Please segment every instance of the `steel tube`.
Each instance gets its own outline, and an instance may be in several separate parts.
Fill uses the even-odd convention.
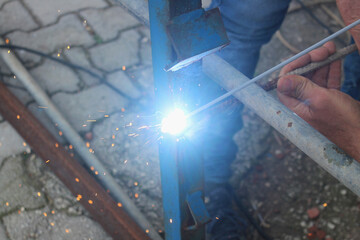
[[[343,151],[307,123],[293,112],[286,107],[256,84],[252,84],[245,89],[233,93],[233,95],[251,109],[258,115],[277,130],[322,167],[360,197],[360,163],[346,155]],[[211,78],[225,89],[230,91],[250,80],[249,79],[221,58],[215,55],[211,55],[203,59],[203,71]]]
[[[144,215],[139,211],[135,205],[127,195],[125,191],[119,186],[109,172],[105,169],[104,165],[100,162],[94,154],[90,153],[84,141],[65,118],[47,95],[22,64],[12,52],[8,53],[8,49],[0,49],[0,55],[9,68],[18,78],[33,97],[38,104],[47,107],[46,112],[52,121],[57,123],[59,128],[63,133],[66,138],[74,147],[74,148],[84,161],[89,169],[92,165],[100,174],[95,176],[102,183],[105,188],[109,190],[114,199],[122,204],[125,210],[144,231],[149,230],[149,236],[153,239],[161,240],[162,239],[157,232],[146,219]],[[0,37],[0,45],[5,44],[3,40]]]

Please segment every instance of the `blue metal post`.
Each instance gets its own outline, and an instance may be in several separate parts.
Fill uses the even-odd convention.
[[[164,213],[165,233],[167,240],[178,240],[182,239],[191,240],[205,239],[204,225],[198,223],[207,220],[207,216],[203,210],[204,206],[202,201],[203,195],[203,168],[202,159],[195,146],[184,138],[178,139],[175,136],[165,135],[159,145],[159,153],[162,184]],[[201,0],[149,0],[149,9],[152,49],[153,69],[155,82],[154,82],[156,101],[156,107],[159,112],[165,113],[174,108],[179,102],[179,96],[175,96],[172,87],[172,83],[182,81],[186,74],[181,74],[187,71],[186,67],[176,72],[165,72],[165,67],[173,62],[176,58],[169,35],[167,33],[167,28],[172,18],[196,9],[201,8]],[[191,208],[196,208],[195,213]]]

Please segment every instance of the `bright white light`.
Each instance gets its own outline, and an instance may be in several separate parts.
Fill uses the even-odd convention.
[[[175,109],[175,110],[162,120],[162,124],[161,131],[165,133],[168,133],[173,135],[177,135],[181,133],[186,127],[186,117],[184,111],[183,111],[180,109]]]

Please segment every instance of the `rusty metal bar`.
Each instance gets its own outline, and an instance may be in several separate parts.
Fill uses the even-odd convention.
[[[0,83],[0,113],[17,131],[30,146],[43,160],[72,193],[89,212],[95,220],[99,222],[106,231],[115,239],[138,240],[150,239],[148,235],[134,222],[124,210],[119,203],[115,202],[110,196],[84,168],[75,160],[70,155],[42,125],[26,108],[7,88],[1,81]]]

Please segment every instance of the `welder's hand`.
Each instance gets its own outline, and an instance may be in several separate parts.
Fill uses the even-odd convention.
[[[329,139],[336,144],[352,157],[360,161],[360,103],[349,96],[339,91],[340,81],[340,62],[335,62],[329,67],[325,67],[318,70],[309,77],[311,79],[296,75],[291,75],[280,78],[278,82],[277,93],[281,102]],[[327,56],[335,51],[335,47],[333,43],[327,43],[322,47],[313,51],[283,68],[280,76],[298,67],[303,66],[311,61],[319,61],[324,60]]]
[[[343,19],[346,25],[348,25],[359,19],[360,19],[360,1],[358,0],[337,0],[337,5]],[[360,25],[356,25],[353,29],[350,30],[351,35],[352,35],[359,50],[360,50]]]

